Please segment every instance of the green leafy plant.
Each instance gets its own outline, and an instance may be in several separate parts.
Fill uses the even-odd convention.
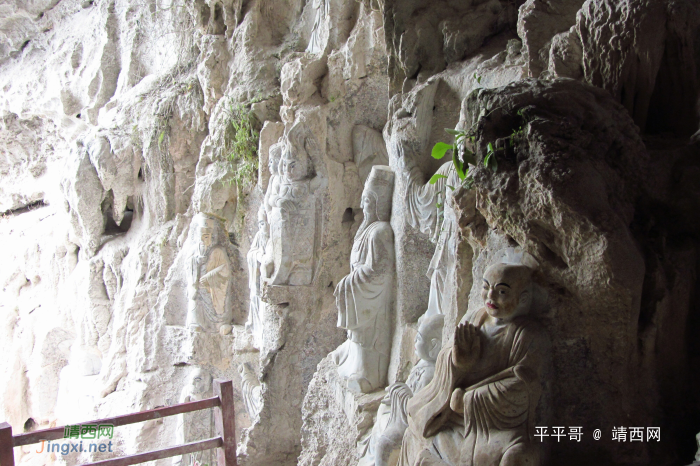
[[[434,145],[431,152],[431,156],[436,159],[442,159],[448,151],[452,150],[452,160],[454,166],[463,186],[470,188],[473,183],[473,178],[468,175],[470,165],[477,166],[476,155],[465,146],[466,141],[474,142],[476,124],[468,130],[457,130],[445,128],[446,132],[455,138],[453,144],[439,142]],[[491,169],[495,173],[498,169],[498,164],[496,153],[503,150],[503,148],[496,148],[493,142],[487,143],[487,150],[483,161],[484,167]],[[528,119],[524,112],[526,108],[522,108],[517,110],[516,114],[522,118],[522,123],[516,130],[515,128],[509,137],[509,146],[514,148],[516,139],[524,134],[524,125],[528,123]],[[433,184],[437,183],[440,179],[447,178],[445,175],[437,173],[430,178],[429,183]],[[474,78],[479,84],[481,81],[481,77],[475,73]],[[462,149],[461,154],[461,158],[459,155],[459,149]],[[492,113],[499,109],[495,109],[488,113]],[[455,187],[448,186],[452,189]]]
[[[455,137],[454,143],[452,144],[441,142],[436,143],[431,152],[431,156],[436,159],[442,159],[448,151],[452,150],[452,161],[460,180],[464,181],[467,177],[469,168],[469,164],[476,165],[476,159],[473,153],[465,147],[465,142],[469,137],[466,131],[445,128],[445,131]],[[448,178],[444,175],[437,173],[429,180],[429,184],[435,184],[439,179]],[[462,148],[462,157],[459,156],[459,149]]]
[[[229,122],[232,130],[230,143],[227,148],[228,160],[233,164],[233,175],[231,181],[236,183],[239,188],[253,184],[257,174],[258,164],[257,150],[259,138],[259,133],[255,127],[255,117],[249,109],[240,104],[235,106],[232,104],[230,110],[230,117]]]
[[[489,168],[496,173],[498,164],[496,159],[495,154],[499,149],[495,149],[492,142],[489,142],[487,146],[487,152],[484,158],[484,167]]]

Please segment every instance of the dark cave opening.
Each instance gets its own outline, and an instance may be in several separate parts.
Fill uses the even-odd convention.
[[[656,78],[654,88],[650,100],[645,126],[646,134],[668,135],[685,138],[691,136],[697,129],[700,124],[700,118],[698,106],[699,86],[697,69],[698,61],[693,55],[693,47],[676,35],[669,33],[666,40],[664,54]]]

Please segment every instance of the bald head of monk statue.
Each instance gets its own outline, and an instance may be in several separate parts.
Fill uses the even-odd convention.
[[[493,318],[504,321],[509,321],[518,316],[529,313],[532,297],[532,268],[522,265],[498,263],[487,268],[483,277],[482,297],[488,314]]]

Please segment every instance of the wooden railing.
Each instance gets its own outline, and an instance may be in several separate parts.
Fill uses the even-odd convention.
[[[217,466],[237,466],[235,430],[235,417],[232,381],[213,380],[213,387],[215,396],[211,398],[110,418],[86,422],[82,425],[91,424],[120,426],[157,419],[164,417],[212,408],[214,409],[214,418],[217,437],[168,448],[90,463],[83,466],[125,466],[217,448]],[[5,422],[0,424],[0,466],[15,466],[13,448],[15,447],[64,438],[64,426],[32,432],[13,435],[11,426]]]

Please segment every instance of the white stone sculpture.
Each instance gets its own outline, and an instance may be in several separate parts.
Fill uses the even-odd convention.
[[[314,22],[309,42],[306,49],[306,52],[315,53],[321,53],[324,49],[323,40],[321,36],[324,23],[329,14],[329,0],[313,0],[313,7],[315,11],[315,15]]]
[[[338,310],[338,327],[347,329],[348,340],[332,353],[340,376],[346,379],[351,390],[366,393],[385,386],[391,342],[391,332],[390,328],[395,265],[393,230],[389,224],[394,180],[394,173],[386,166],[374,166],[366,183],[361,200],[364,219],[355,237],[351,255],[351,272],[338,283],[335,293]]]
[[[432,242],[437,244],[427,272],[430,279],[430,288],[428,306],[424,316],[429,316],[437,314],[444,314],[445,310],[444,300],[447,296],[446,285],[451,268],[455,262],[456,245],[455,240],[457,227],[455,214],[450,206],[447,198],[452,196],[453,188],[460,185],[460,180],[452,162],[447,162],[440,167],[437,173],[446,177],[440,179],[434,184],[424,183],[425,176],[418,168],[411,163],[404,157],[402,174],[406,184],[406,201],[407,219],[411,226],[429,235]]]
[[[485,306],[455,327],[454,342],[443,348],[438,356],[433,380],[408,402],[408,426],[403,439],[399,461],[399,466],[430,465],[499,466],[540,464],[540,454],[534,439],[535,412],[542,392],[541,378],[550,352],[549,338],[544,330],[528,315],[533,294],[532,269],[526,266],[500,263],[487,268],[484,274],[482,296]]]
[[[272,145],[269,150],[268,167],[270,173],[270,177],[263,204],[269,219],[272,208],[274,207],[270,200],[277,198],[279,194],[280,182],[279,167],[284,146],[284,141],[280,140],[280,141]]]
[[[258,212],[258,230],[252,242],[247,257],[249,280],[249,296],[250,300],[249,313],[245,328],[247,332],[253,335],[255,346],[259,348],[263,338],[262,314],[265,303],[260,300],[262,280],[261,266],[265,259],[266,248],[271,247],[269,244],[269,227],[264,206],[261,206]]]
[[[268,216],[272,249],[271,254],[264,265],[265,273],[269,283],[273,285],[287,285],[298,286],[311,284],[313,278],[317,215],[315,191],[323,185],[321,177],[314,174],[309,150],[317,150],[315,141],[302,122],[293,126],[285,137],[282,156],[279,166],[279,186],[274,185],[274,179],[270,181],[270,194],[266,201],[270,209]]]
[[[188,310],[186,326],[197,331],[229,333],[231,329],[232,317],[232,305],[231,262],[226,244],[229,241],[222,220],[211,214],[199,213],[193,218],[186,246],[191,251],[187,262],[188,268]]]
[[[213,437],[214,429],[212,410],[202,410],[189,413],[185,413],[177,415],[176,444],[178,445]],[[179,403],[184,403],[201,400],[212,396],[212,375],[199,367],[192,370],[181,392]],[[206,460],[211,460],[209,451],[205,451],[174,457],[172,465],[187,466],[206,463]]]
[[[240,364],[238,369],[241,377],[241,387],[244,403],[247,411],[250,417],[251,421],[258,416],[262,407],[262,387],[253,369],[250,367],[249,363]]]
[[[381,133],[373,129],[363,125],[355,125],[352,131],[354,163],[355,161],[360,179],[364,184],[369,174],[373,165],[389,165],[389,160],[385,143]]]
[[[393,466],[397,463],[400,446],[407,424],[406,406],[409,399],[432,380],[435,370],[435,362],[442,345],[442,333],[444,322],[444,315],[435,315],[423,319],[416,335],[415,342],[415,353],[419,360],[410,373],[406,383],[396,382],[390,386],[377,412],[376,420],[366,446],[367,450],[357,466]]]

